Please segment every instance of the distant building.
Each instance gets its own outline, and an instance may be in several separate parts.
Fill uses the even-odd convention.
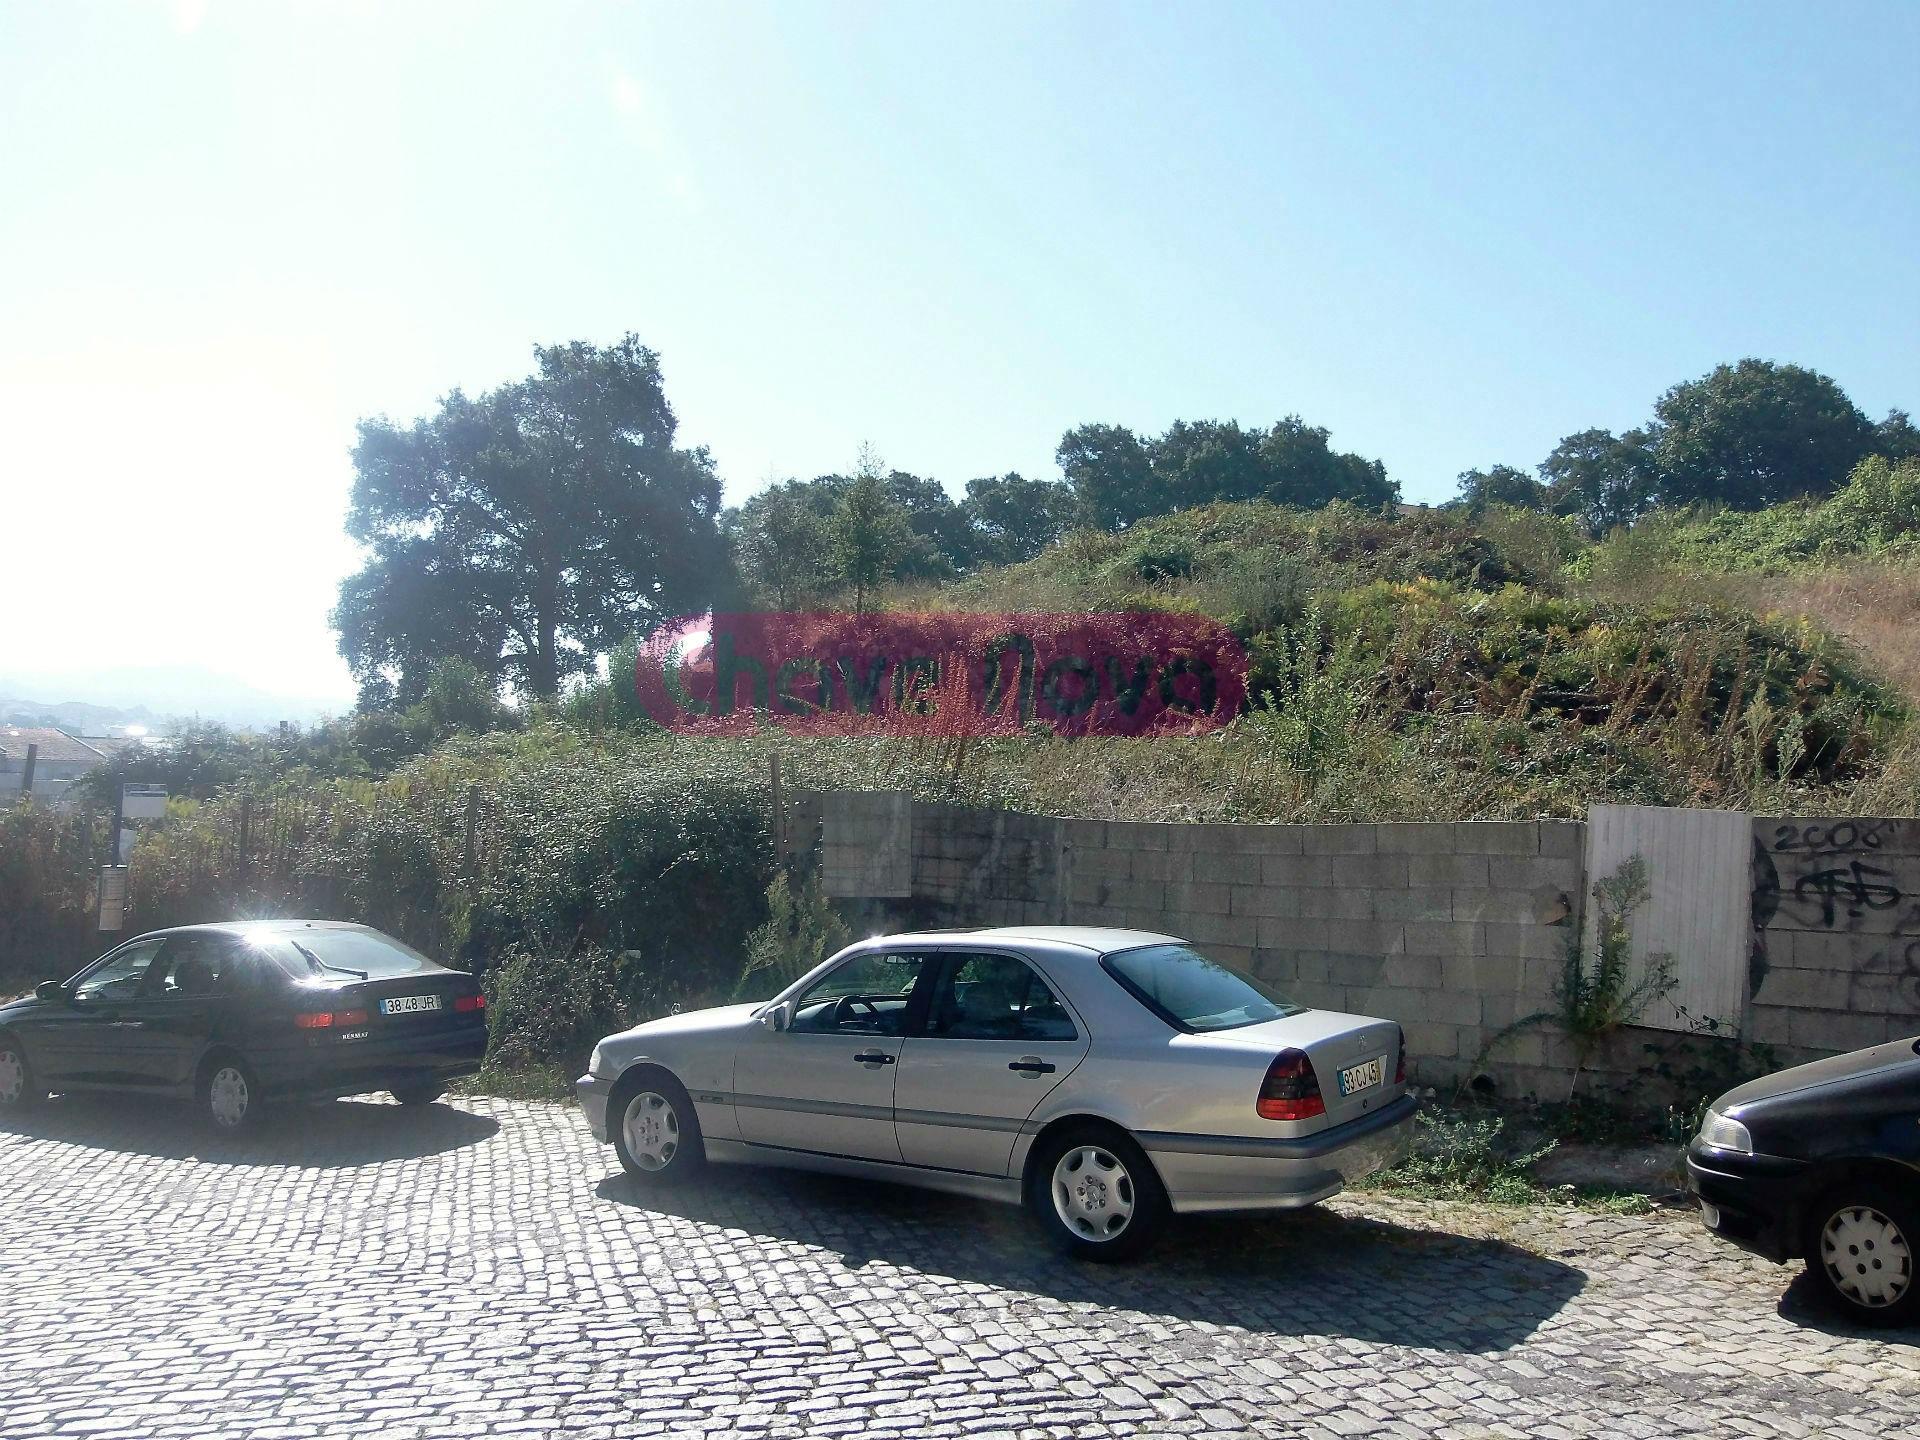
[[[12,726],[0,726],[0,805],[11,804],[20,794],[29,746],[37,748],[33,778],[33,796],[50,803],[58,803],[70,784],[109,758],[103,750],[56,729]]]

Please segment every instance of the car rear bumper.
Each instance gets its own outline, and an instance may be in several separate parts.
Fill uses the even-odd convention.
[[[1703,1221],[1714,1234],[1740,1247],[1781,1264],[1804,1254],[1804,1217],[1815,1172],[1805,1162],[1767,1155],[1752,1155],[1703,1145],[1696,1139],[1687,1152],[1688,1189],[1702,1202]]]
[[[577,1098],[595,1139],[601,1143],[609,1143],[607,1120],[608,1103],[614,1082],[610,1079],[603,1079],[589,1073],[579,1078],[575,1085]]]
[[[376,1091],[425,1080],[448,1081],[478,1072],[487,1048],[487,1029],[483,1022],[432,1036],[417,1035],[323,1044],[307,1050],[291,1049],[260,1057],[257,1063],[263,1087],[272,1096],[321,1099]]]
[[[1361,1177],[1400,1162],[1409,1154],[1417,1099],[1406,1094],[1377,1113],[1298,1139],[1263,1139],[1145,1131],[1137,1137],[1167,1189],[1174,1210],[1181,1213],[1299,1208],[1329,1197]]]

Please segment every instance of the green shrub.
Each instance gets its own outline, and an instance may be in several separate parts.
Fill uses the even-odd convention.
[[[1504,1120],[1497,1116],[1474,1116],[1427,1109],[1418,1114],[1412,1156],[1375,1182],[1389,1188],[1401,1188],[1442,1199],[1480,1200],[1498,1204],[1525,1204],[1538,1198],[1542,1192],[1528,1174],[1529,1168],[1556,1148],[1554,1140],[1532,1150],[1516,1150],[1503,1139]]]
[[[815,874],[795,889],[784,868],[777,870],[766,891],[767,920],[748,935],[746,943],[746,963],[736,992],[737,998],[748,1000],[767,999],[850,942],[851,933],[824,895]]]
[[[488,976],[489,1064],[509,1069],[559,1061],[583,1069],[592,1048],[602,1037],[626,1027],[619,998],[620,957],[609,951],[592,947],[570,955],[558,956],[511,950]]]

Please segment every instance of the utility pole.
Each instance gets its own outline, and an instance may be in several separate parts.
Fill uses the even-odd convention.
[[[106,900],[110,873],[119,867],[120,834],[123,821],[124,791],[124,772],[116,772],[114,779],[114,808],[108,843],[107,865],[101,869],[96,906],[96,929],[102,931],[109,928],[106,924]],[[124,925],[124,908],[111,928],[118,932]],[[124,893],[120,902],[124,907]]]
[[[33,781],[37,763],[38,745],[29,743],[25,757],[20,791],[22,798],[31,798]]]

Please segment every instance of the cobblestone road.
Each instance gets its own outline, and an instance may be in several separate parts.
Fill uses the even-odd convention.
[[[0,1436],[438,1438],[471,1435],[839,1435],[1888,1436],[1920,1427],[1920,1353],[1912,1342],[1845,1333],[1810,1304],[1805,1280],[1715,1245],[1684,1215],[1635,1219],[1429,1206],[1364,1197],[1291,1218],[1186,1221],[1145,1264],[1085,1267],[1046,1254],[1014,1210],[883,1187],[731,1169],[668,1201],[639,1197],[571,1108],[478,1100],[417,1111],[353,1101],[293,1114],[244,1147],[202,1139],[185,1117],[105,1101],[52,1103],[0,1134]]]

